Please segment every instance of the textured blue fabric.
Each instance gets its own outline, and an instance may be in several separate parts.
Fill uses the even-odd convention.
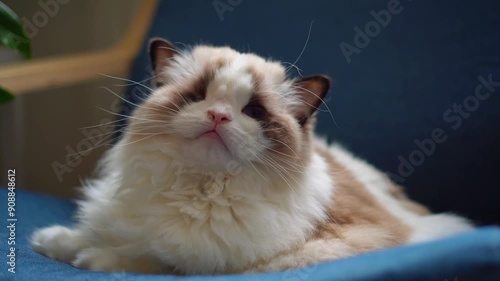
[[[66,264],[52,260],[37,253],[29,248],[27,238],[36,228],[55,224],[71,225],[75,205],[67,201],[33,193],[23,192],[18,189],[16,197],[16,253],[17,261],[15,274],[6,271],[7,235],[4,225],[0,234],[1,255],[0,280],[39,281],[52,281],[65,280],[88,281],[113,280],[118,281],[146,281],[169,280],[238,280],[309,281],[330,280],[369,281],[408,280],[428,281],[500,280],[500,228],[485,228],[465,234],[433,242],[390,249],[310,267],[304,269],[278,273],[252,275],[206,276],[184,277],[136,274],[91,272],[74,268]],[[2,188],[0,192],[0,206],[6,206],[7,198],[6,189]],[[1,220],[6,224],[6,212],[2,211]]]
[[[447,211],[458,212],[480,223],[500,223],[500,190],[497,175],[500,144],[500,89],[494,86],[492,94],[474,108],[471,98],[480,82],[478,76],[500,82],[500,0],[468,1],[444,0],[401,0],[397,14],[393,14],[389,23],[370,39],[369,43],[351,56],[349,64],[339,46],[343,42],[355,46],[355,26],[363,30],[375,19],[371,13],[388,9],[389,0],[332,1],[328,0],[301,1],[227,0],[205,1],[183,1],[162,1],[148,36],[159,36],[189,45],[205,42],[216,45],[226,44],[243,51],[249,51],[292,63],[296,61],[306,41],[310,24],[313,23],[310,39],[297,65],[303,70],[303,74],[326,73],[336,80],[328,104],[336,121],[337,127],[327,112],[321,112],[319,116],[318,132],[342,143],[350,150],[392,175],[394,179],[406,187],[411,197],[438,212]],[[430,139],[435,128],[441,128],[448,138],[443,143],[437,144],[433,152],[420,161],[415,140]],[[132,69],[131,79],[142,82],[148,75],[148,59],[144,48]],[[462,104],[465,99],[474,110],[461,116],[453,111],[453,104]],[[400,163],[408,160],[411,152],[414,158],[413,171],[397,171]],[[134,95],[145,91],[140,86],[129,89],[128,98],[135,102],[141,102]],[[220,7],[221,3],[232,5],[220,18],[214,6]],[[128,114],[131,104],[125,104],[124,114]]]

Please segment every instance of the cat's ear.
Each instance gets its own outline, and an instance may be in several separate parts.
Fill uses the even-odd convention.
[[[152,68],[155,73],[156,74],[167,66],[171,58],[179,52],[172,43],[167,40],[158,37],[150,39],[149,44],[149,54]]]
[[[298,105],[294,109],[294,115],[302,127],[320,106],[323,102],[323,100],[328,92],[331,83],[331,79],[327,76],[323,75],[311,75],[313,76],[308,76],[295,80],[293,84],[299,100]]]

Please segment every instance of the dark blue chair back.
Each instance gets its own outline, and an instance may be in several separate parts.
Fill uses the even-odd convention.
[[[302,70],[302,74],[326,73],[336,80],[327,101],[335,122],[326,110],[319,114],[318,133],[341,143],[353,152],[387,173],[406,188],[412,198],[431,207],[435,211],[454,211],[469,217],[479,223],[500,223],[500,181],[498,177],[500,151],[500,0],[469,1],[393,0],[331,1],[327,0],[305,1],[222,0],[162,1],[147,36],[160,36],[178,43],[179,47],[203,43],[215,45],[228,45],[238,50],[254,52],[262,56],[296,64]],[[145,44],[132,70],[131,79],[142,81],[150,75]],[[145,92],[139,87],[131,87],[126,95],[132,102],[139,102],[138,96]],[[123,113],[128,114],[132,109],[125,103]]]

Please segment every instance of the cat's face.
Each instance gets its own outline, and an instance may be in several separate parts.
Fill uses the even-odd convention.
[[[296,80],[287,79],[284,67],[275,62],[265,60],[252,54],[242,54],[228,48],[218,48],[203,46],[196,47],[191,51],[178,51],[167,41],[156,39],[151,42],[150,53],[156,76],[154,81],[155,87],[151,95],[138,108],[133,114],[127,133],[130,138],[137,140],[136,146],[152,142],[163,145],[166,151],[181,161],[203,168],[214,170],[223,170],[234,164],[273,168],[284,175],[294,170],[299,171],[310,156],[310,145],[313,122],[311,116],[320,104],[329,87],[329,80],[323,76],[312,76]],[[147,141],[137,141],[148,137]]]

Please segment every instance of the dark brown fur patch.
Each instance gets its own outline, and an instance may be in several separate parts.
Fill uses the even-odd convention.
[[[212,66],[208,65],[204,70],[203,73],[192,82],[191,85],[180,91],[188,101],[194,102],[206,99],[206,94],[209,83],[213,80],[216,72],[216,69]]]
[[[174,88],[170,88],[167,94],[171,95],[172,99],[164,104],[166,107],[178,110],[183,108],[187,103],[191,102],[195,102],[206,99],[207,87],[214,78],[216,72],[219,66],[215,64],[210,64],[205,67],[203,71],[200,75],[196,77],[186,86],[182,86]]]
[[[250,66],[247,70],[252,76],[254,84],[252,96],[249,103],[256,102],[262,105],[266,108],[267,114],[259,121],[265,137],[272,143],[270,148],[268,149],[267,154],[272,160],[273,164],[279,165],[279,171],[286,176],[299,178],[304,168],[310,160],[311,154],[310,141],[312,137],[312,133],[313,122],[307,127],[299,127],[296,119],[289,113],[285,110],[279,96],[271,90],[266,89],[265,78],[261,72],[257,70],[254,66]]]

